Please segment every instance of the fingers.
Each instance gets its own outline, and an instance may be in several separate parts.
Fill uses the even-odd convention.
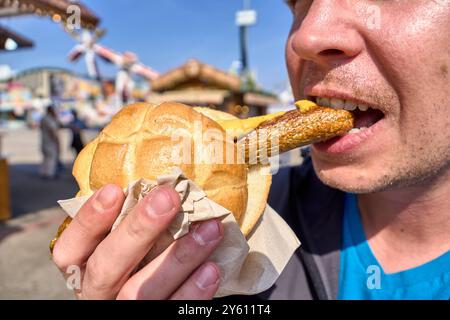
[[[64,272],[66,271],[68,266],[72,265],[83,266],[97,246],[104,238],[110,230],[113,223],[119,214],[124,198],[124,194],[120,187],[115,185],[106,185],[93,194],[89,199],[82,207],[58,240],[53,251],[53,259],[56,265]]]
[[[151,248],[156,240],[169,226],[180,209],[180,198],[175,189],[168,187],[156,187],[141,201],[137,205],[118,227],[112,232],[99,244],[87,263],[83,286],[83,296],[99,299],[107,299],[114,298],[131,273]]]
[[[209,262],[204,264],[194,272],[184,284],[171,296],[170,300],[205,300],[212,299],[217,290],[218,290],[220,278],[220,272],[218,267],[213,263]]]
[[[196,268],[206,260],[218,245],[223,237],[223,226],[219,220],[209,220],[194,226],[189,234],[174,242],[161,254],[129,279],[117,297],[120,299],[167,299],[181,286]],[[191,282],[199,286],[197,290],[207,296],[212,289],[205,290],[211,285],[206,283],[207,278],[204,276],[195,280],[199,282]],[[187,292],[187,289],[180,292]]]

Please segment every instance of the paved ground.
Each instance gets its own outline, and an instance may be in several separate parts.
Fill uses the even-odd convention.
[[[63,220],[63,214],[59,208],[52,208],[22,216],[12,220],[5,225],[0,225],[0,299],[73,299],[72,292],[65,287],[65,281],[51,261],[48,246],[49,241],[51,240],[59,223]]]
[[[12,219],[0,224],[0,299],[73,299],[72,292],[66,288],[65,282],[51,261],[48,249],[48,245],[65,215],[57,205],[56,200],[73,197],[77,190],[77,186],[71,175],[71,171],[73,155],[68,148],[64,149],[62,157],[66,168],[61,174],[59,180],[47,181],[41,180],[38,174],[40,158],[39,147],[39,135],[37,131],[31,130],[23,130],[7,134],[3,142],[3,152],[8,154],[10,187],[12,210]],[[61,131],[62,145],[67,146],[69,141],[67,132]],[[94,133],[88,133],[86,137],[92,137]]]

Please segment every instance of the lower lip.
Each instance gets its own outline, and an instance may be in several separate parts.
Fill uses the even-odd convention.
[[[347,134],[344,136],[333,138],[326,141],[313,144],[313,148],[318,151],[323,153],[334,154],[339,154],[346,153],[352,151],[366,142],[371,139],[372,139],[376,132],[377,132],[384,121],[384,119],[381,119],[373,125],[363,131],[357,133]]]

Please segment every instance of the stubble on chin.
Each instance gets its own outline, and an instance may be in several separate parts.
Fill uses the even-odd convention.
[[[420,187],[431,187],[438,181],[450,176],[450,158],[446,159],[441,155],[446,154],[450,155],[450,150],[446,153],[438,153],[433,155],[429,155],[424,159],[417,161],[409,161],[404,159],[401,165],[396,164],[381,166],[381,169],[369,171],[371,169],[351,170],[345,170],[337,165],[326,165],[317,160],[312,157],[314,169],[319,179],[327,186],[346,192],[358,194],[372,193],[389,191],[403,188]],[[345,171],[352,171],[352,174],[345,173]]]

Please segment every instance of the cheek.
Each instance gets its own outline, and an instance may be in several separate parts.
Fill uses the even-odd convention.
[[[402,105],[401,116],[398,124],[400,141],[403,146],[413,150],[412,151],[426,150],[432,148],[438,147],[443,144],[450,143],[449,137],[450,135],[450,114],[448,111],[448,103],[431,96],[429,99],[420,97],[406,99]]]

